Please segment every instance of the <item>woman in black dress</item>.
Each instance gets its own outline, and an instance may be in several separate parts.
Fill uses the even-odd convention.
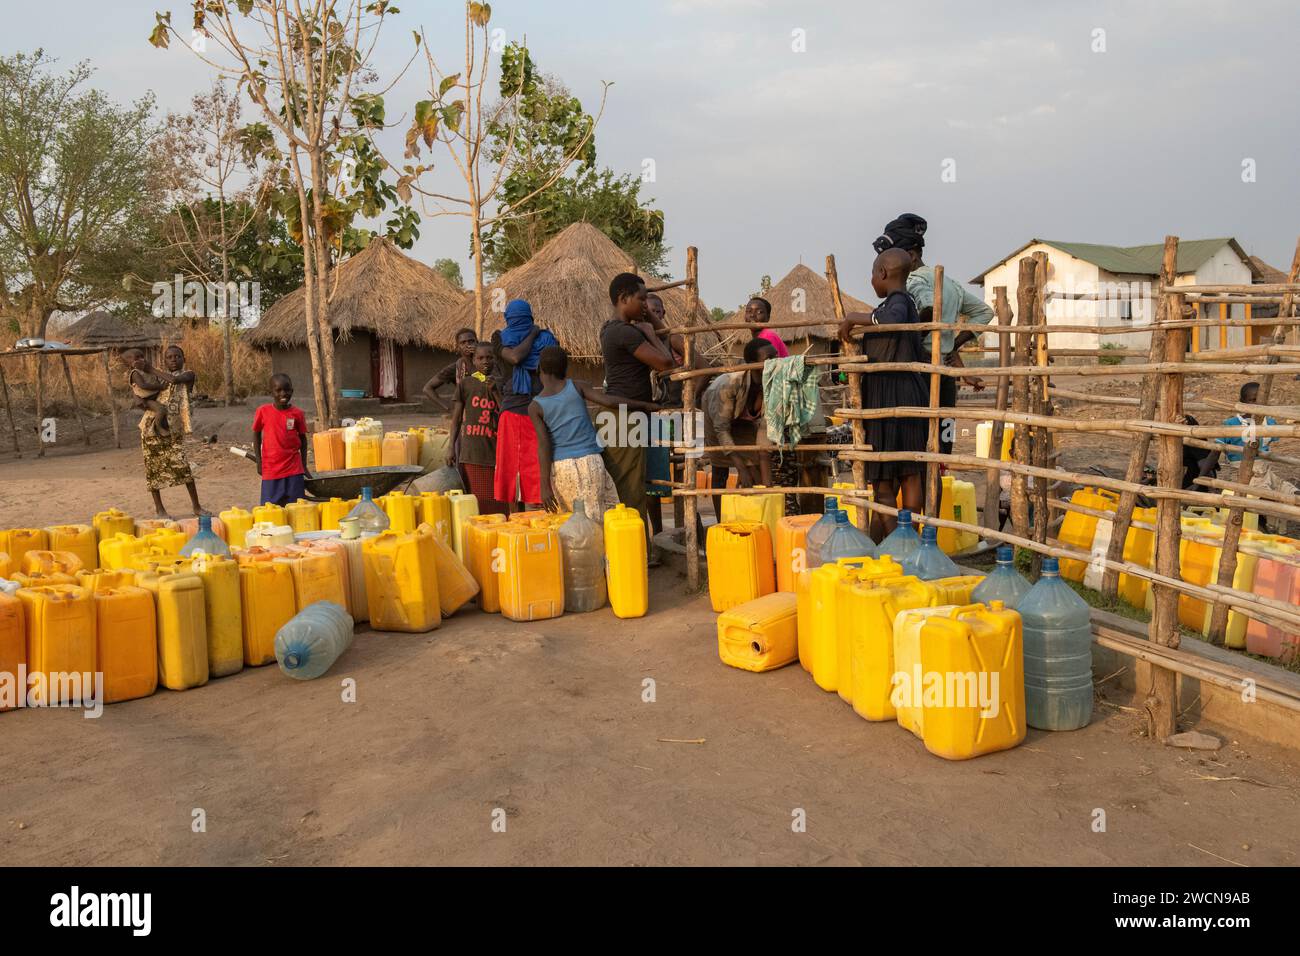
[[[911,257],[900,249],[888,249],[877,257],[872,269],[872,288],[884,300],[873,312],[847,314],[841,326],[840,337],[848,342],[856,325],[913,325],[921,322],[913,298],[905,290]],[[924,478],[926,463],[915,460],[865,462],[865,476],[872,486],[875,501],[891,505],[901,490],[902,506],[920,515],[924,510]],[[925,376],[918,372],[894,371],[862,374],[861,385],[863,409],[877,409],[910,406],[929,406],[929,387]],[[925,452],[928,440],[928,419],[899,417],[866,420],[865,425],[866,440],[875,451],[902,452]],[[909,331],[862,334],[862,352],[870,363],[928,362],[921,333]],[[893,530],[897,520],[892,516],[872,513],[871,534],[877,543]]]

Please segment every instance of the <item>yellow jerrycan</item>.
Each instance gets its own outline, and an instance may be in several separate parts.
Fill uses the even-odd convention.
[[[1237,591],[1249,594],[1255,591],[1255,580],[1260,556],[1254,548],[1247,550],[1239,550],[1231,587]],[[1224,646],[1234,649],[1244,649],[1246,645],[1246,634],[1249,618],[1235,610],[1229,610],[1224,637]],[[1217,583],[1222,557],[1222,547],[1216,551],[1216,560],[1209,579],[1210,583]],[[1202,636],[1209,637],[1212,614],[1209,604],[1203,618]]]
[[[1183,581],[1193,584],[1203,586],[1215,580],[1221,551],[1222,529],[1213,527],[1209,519],[1184,519],[1182,523],[1182,537],[1180,541],[1180,575]],[[1209,609],[1207,602],[1181,594],[1178,599],[1180,624],[1200,632]]]
[[[833,564],[823,564],[812,572],[811,638],[812,644],[810,655],[814,680],[822,690],[839,692],[847,700],[851,694],[849,633],[844,626],[848,619],[847,592],[842,585],[849,583],[872,583],[896,578],[902,574],[902,568],[890,555],[878,558],[854,557],[837,559]],[[843,658],[846,669],[841,673],[838,664]]]
[[[501,614],[509,619],[519,621],[541,620],[560,616],[564,610],[563,559],[559,536],[555,529],[508,522],[498,527],[497,544],[500,554],[500,569],[496,575]]]
[[[908,576],[863,581],[850,579],[840,583],[841,612],[838,616],[837,690],[841,698],[852,705],[858,715],[871,721],[894,720],[896,713],[890,696],[894,672],[894,620],[900,610],[937,605],[937,591],[930,583]]]
[[[304,499],[300,499],[285,508],[287,522],[296,534],[321,530],[319,520],[319,510],[317,504]]]
[[[784,494],[771,492],[770,493],[746,495],[736,494],[725,494],[721,495],[722,513],[719,520],[723,522],[757,522],[767,525],[770,540],[775,540],[777,533],[777,523],[784,514]]]
[[[465,561],[464,541],[465,529],[470,518],[479,514],[479,507],[477,499],[474,495],[453,490],[447,492],[445,496],[448,502],[452,523],[451,527],[452,547],[459,559]]]
[[[419,465],[419,446],[417,437],[409,432],[389,432],[384,435],[381,446],[381,465],[386,466],[411,465]]]
[[[776,669],[794,662],[798,656],[796,609],[797,595],[786,592],[774,592],[733,607],[719,615],[717,622],[719,656],[723,663],[743,670],[758,672]]]
[[[322,550],[308,549],[304,551],[274,558],[274,562],[286,565],[290,570],[294,585],[295,601],[295,613],[319,601],[328,601],[347,608],[347,597],[345,583],[340,574],[337,558]]]
[[[315,472],[337,471],[345,468],[345,451],[343,430],[338,428],[312,433],[312,443]]]
[[[297,612],[291,568],[274,560],[247,563],[239,566],[242,630],[244,663],[249,666],[262,666],[275,660],[274,645],[275,635]]]
[[[244,547],[247,534],[255,523],[252,513],[242,508],[232,507],[219,513],[223,528],[223,537],[229,547]]]
[[[114,588],[134,587],[134,572],[130,569],[109,570],[97,569],[79,571],[76,576],[76,583],[92,592]]]
[[[498,613],[500,609],[499,591],[493,557],[497,547],[499,527],[506,523],[506,517],[500,514],[470,516],[465,526],[465,564],[479,585],[478,603],[481,610],[488,613]]]
[[[12,529],[5,533],[6,544],[0,549],[7,552],[15,569],[23,567],[23,556],[30,551],[49,551],[48,536],[44,529],[21,529]]]
[[[99,567],[106,570],[113,570],[129,568],[136,555],[147,546],[141,540],[133,535],[119,532],[111,537],[101,540],[99,544]]]
[[[1018,612],[1004,608],[1001,601],[991,601],[988,607],[979,604],[956,609],[949,616],[933,615],[924,621],[920,639],[922,684],[920,696],[924,712],[922,738],[928,751],[949,760],[960,760],[1014,747],[1023,741],[1026,733],[1022,624]],[[931,706],[932,696],[940,698],[937,706]],[[915,703],[918,688],[910,688]]]
[[[974,483],[943,475],[942,482],[940,519],[974,524],[978,523],[978,515]],[[947,554],[964,552],[979,545],[979,535],[974,532],[939,527],[937,531],[937,542],[941,550]]]
[[[1111,519],[1101,519],[1097,516],[1071,511],[1066,511],[1057,536],[1063,546],[1086,553],[1091,553],[1099,521]],[[1086,487],[1073,492],[1070,503],[1098,511],[1115,513],[1119,495],[1108,490]],[[1061,577],[1071,581],[1082,582],[1088,566],[1087,562],[1073,559],[1061,559],[1060,564]]]
[[[17,675],[27,664],[27,639],[25,619],[22,600],[15,595],[0,591],[0,674]],[[6,701],[5,695],[0,695],[0,712],[18,707],[18,693],[26,694],[25,688],[15,688],[16,693]]]
[[[203,582],[209,675],[212,679],[227,676],[243,670],[244,654],[242,627],[242,605],[239,566],[232,558],[216,555],[204,555],[193,560],[191,570]]]
[[[1125,562],[1147,568],[1153,568],[1154,564],[1156,508],[1134,508],[1132,521],[1126,540],[1123,555]],[[1118,584],[1119,596],[1133,607],[1145,608],[1151,582],[1143,578],[1121,572]],[[1139,523],[1147,527],[1138,527]]]
[[[971,595],[974,590],[984,579],[985,575],[962,575],[934,580],[927,582],[938,590],[938,604],[964,606],[971,604]]]
[[[706,538],[706,555],[711,605],[714,612],[721,612],[771,593],[776,589],[771,540],[766,523],[747,521],[725,521],[709,527]]]
[[[75,703],[92,695],[94,675],[97,670],[94,603],[89,592],[75,585],[61,584],[23,588],[16,592],[23,605],[23,614],[26,624],[26,654],[29,682],[28,695],[32,702],[47,705]]]
[[[137,575],[137,585],[151,592],[155,602],[157,630],[159,682],[168,689],[180,691],[206,684],[209,678],[205,596],[202,579],[192,573],[166,573],[146,572]]]
[[[429,536],[432,540],[436,561],[439,600],[442,617],[450,617],[467,604],[479,593],[479,586],[473,574],[456,556],[454,552],[429,524],[421,524],[417,530],[419,534]]]
[[[8,578],[13,570],[13,564],[7,552],[0,550],[0,578]]]
[[[444,494],[437,492],[421,492],[418,499],[418,507],[419,523],[430,525],[438,537],[455,553],[455,544],[453,540],[451,507],[450,502]]]
[[[976,428],[976,457],[987,458],[991,457],[994,423],[989,421],[979,423]],[[1004,423],[1003,430],[1000,457],[1002,461],[1011,461],[1014,432],[1014,423]]]
[[[367,593],[363,545],[365,539],[364,538],[340,539],[340,543],[347,555],[349,587],[350,589],[350,613],[356,623],[364,623],[369,621],[369,609]]]
[[[919,699],[914,702],[911,690],[914,684],[923,684],[923,674],[921,666],[921,634],[925,622],[932,616],[949,616],[959,608],[953,605],[939,605],[902,610],[896,615],[893,626],[893,674],[891,678],[891,701],[898,724],[919,738],[923,737],[924,712]]]
[[[389,530],[400,534],[413,532],[419,524],[419,498],[395,491],[378,499],[388,517],[390,522]]]
[[[98,553],[96,533],[92,526],[81,524],[64,524],[45,528],[50,551],[72,553],[80,560],[82,568],[90,570],[98,567]]]
[[[128,586],[119,588],[106,588],[94,591],[92,597],[95,610],[97,660],[99,669],[103,674],[103,691],[105,704],[150,696],[156,691],[159,676],[155,605],[152,595],[144,588]]]
[[[24,554],[22,561],[22,572],[27,574],[38,573],[46,575],[59,574],[74,576],[86,567],[79,556],[74,553],[66,551],[45,550],[47,551],[29,551]]]
[[[353,615],[351,571],[349,550],[340,538],[323,538],[310,541],[305,550],[326,554],[334,561],[339,579],[342,583],[343,600],[340,604],[349,615]],[[363,567],[359,566],[358,573],[363,573]]]
[[[858,490],[853,482],[832,482],[832,489],[847,492],[850,496],[874,500],[872,488]],[[851,524],[856,527],[863,528],[864,526],[858,524],[858,508],[840,499],[839,504],[840,509],[845,511]],[[814,520],[819,519],[822,515],[818,514],[812,516]]]
[[[178,555],[182,547],[186,544],[188,539],[184,532],[176,528],[158,528],[140,537],[147,547],[158,548],[173,555]]]
[[[355,505],[357,500],[346,501],[336,497],[320,503],[318,507],[320,530],[339,530],[339,519],[346,517]]]
[[[809,529],[822,515],[811,514],[807,515],[784,516],[777,523],[777,535],[773,545],[776,577],[776,590],[784,592],[796,593],[797,574],[807,569],[806,536]]]
[[[78,583],[74,575],[56,571],[48,572],[35,571],[30,572],[10,571],[10,580],[26,588],[56,585],[74,585]]]
[[[96,534],[96,544],[119,533],[135,535],[135,522],[131,516],[115,508],[111,508],[95,514],[92,519],[92,526]]]
[[[606,550],[606,572],[609,603],[618,618],[634,618],[643,616],[648,611],[648,579],[647,546],[644,522],[637,511],[620,504],[604,513],[603,526]]]
[[[441,610],[438,590],[436,553],[431,535],[415,533],[401,534],[389,530],[363,540],[364,565],[371,628],[379,631],[424,632],[437,628],[441,622]]]
[[[253,524],[270,524],[276,526],[284,526],[288,524],[285,508],[279,505],[271,503],[263,503],[252,510]]]

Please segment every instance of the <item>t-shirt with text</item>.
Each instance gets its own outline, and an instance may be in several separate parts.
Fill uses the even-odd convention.
[[[457,398],[464,406],[459,444],[459,462],[466,464],[494,466],[496,461],[496,442],[498,407],[491,382],[481,380],[473,375],[467,375],[459,383]]]

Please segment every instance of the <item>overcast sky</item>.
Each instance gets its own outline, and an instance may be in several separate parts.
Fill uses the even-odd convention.
[[[825,254],[835,252],[846,289],[869,300],[870,242],[893,215],[910,210],[929,219],[927,259],[966,281],[1032,237],[1116,244],[1160,242],[1168,232],[1188,239],[1230,235],[1278,268],[1288,268],[1300,228],[1300,134],[1297,122],[1299,6],[1282,0],[1147,2],[867,2],[863,0],[646,0],[618,2],[497,0],[492,25],[527,41],[540,68],[559,77],[592,109],[604,80],[614,82],[597,136],[598,160],[620,172],[639,172],[653,158],[657,180],[642,189],[665,213],[672,271],[682,275],[687,244],[699,246],[702,296],[706,304],[734,308],[769,273],[775,282],[800,260],[821,271]],[[123,101],[153,90],[161,110],[183,110],[212,75],[185,47],[159,52],[145,42],[158,8],[185,24],[189,5],[171,0],[3,0],[5,53],[42,47],[68,65],[84,57],[96,67],[95,84]],[[462,5],[454,0],[400,0],[401,13],[389,21],[376,65],[386,83],[411,53],[413,28],[423,25],[446,73],[463,57]],[[465,219],[425,220],[415,253],[426,261],[449,255],[470,275]],[[405,116],[428,82],[415,68],[387,97],[389,120]],[[1243,182],[1243,160],[1254,160],[1255,182]]]

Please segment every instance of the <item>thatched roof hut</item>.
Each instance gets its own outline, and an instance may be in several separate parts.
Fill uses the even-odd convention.
[[[95,310],[68,326],[61,334],[70,344],[82,347],[119,349],[136,348],[148,350],[160,348],[164,337],[170,330],[167,324],[150,319],[136,320],[121,317],[102,310]]]
[[[1257,283],[1270,284],[1286,284],[1289,278],[1287,273],[1267,263],[1258,256],[1248,256],[1250,263],[1258,272],[1258,278],[1253,281]]]
[[[796,266],[763,296],[772,306],[771,319],[773,323],[819,319],[822,324],[796,329],[777,329],[785,342],[806,342],[817,339],[833,341],[839,336],[829,281],[825,277],[802,263]],[[861,311],[869,307],[867,303],[840,290],[846,312]],[[728,317],[728,322],[744,321],[744,307]]]
[[[342,262],[331,273],[330,323],[340,341],[347,341],[355,332],[364,331],[399,345],[433,346],[432,330],[463,305],[465,294],[432,268],[406,255],[386,238],[373,239],[363,251]],[[296,346],[306,344],[305,290],[301,287],[277,301],[262,316],[258,326],[248,332],[247,341],[255,346]]]
[[[538,323],[551,331],[575,359],[591,362],[601,362],[600,328],[613,315],[607,291],[612,278],[621,272],[637,272],[634,261],[599,229],[589,223],[581,222],[571,225],[547,242],[531,259],[499,277],[485,289],[484,338],[504,326],[504,304],[512,299],[528,300]],[[475,326],[475,300],[471,292],[459,309],[439,320],[434,326],[433,341],[442,348],[452,348],[456,329]],[[687,289],[680,287],[659,293],[665,305],[666,321],[671,326],[687,325]],[[709,310],[697,300],[695,312],[688,324],[704,324],[710,321]],[[706,349],[717,346],[717,335],[697,336],[697,346]],[[649,277],[648,284],[653,287],[657,282]]]

